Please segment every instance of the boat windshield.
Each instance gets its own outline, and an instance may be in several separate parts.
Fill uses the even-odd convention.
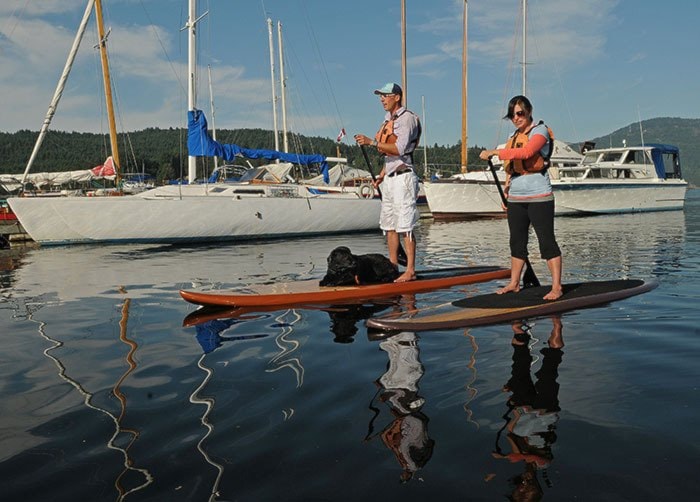
[[[621,163],[624,155],[627,152],[623,151],[590,151],[585,154],[585,156],[581,162],[582,164],[587,165],[601,163]]]
[[[621,162],[622,157],[624,152],[606,152],[601,156],[600,161],[601,162]]]
[[[587,152],[581,162],[581,164],[593,164],[597,162],[600,155],[600,153],[598,152]]]
[[[251,181],[255,179],[263,180],[267,172],[266,168],[262,167],[264,168],[259,168],[249,169],[245,171],[240,178],[240,182]]]

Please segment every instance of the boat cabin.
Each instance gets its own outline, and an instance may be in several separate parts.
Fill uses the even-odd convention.
[[[585,179],[632,180],[647,180],[654,179],[661,180],[682,178],[678,148],[671,145],[651,144],[641,146],[599,149],[588,150],[579,165],[559,168],[559,178],[563,181],[572,181]]]

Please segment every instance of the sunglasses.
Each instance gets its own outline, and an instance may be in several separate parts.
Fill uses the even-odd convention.
[[[526,116],[526,112],[522,110],[518,110],[520,111],[515,111],[510,118],[513,119],[516,117],[524,117]]]

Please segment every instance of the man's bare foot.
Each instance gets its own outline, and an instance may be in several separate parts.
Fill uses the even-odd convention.
[[[397,278],[394,282],[399,283],[412,281],[416,279],[416,277],[414,273],[407,270]]]
[[[496,294],[502,294],[510,292],[514,292],[516,293],[520,291],[520,287],[519,284],[508,284],[508,285],[496,291]]]
[[[557,288],[553,287],[551,291],[543,297],[543,299],[548,300],[556,300],[560,298],[563,294],[561,287]]]

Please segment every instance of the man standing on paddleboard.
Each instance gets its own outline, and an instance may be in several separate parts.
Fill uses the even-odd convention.
[[[381,184],[382,201],[380,219],[380,228],[386,233],[390,260],[398,267],[398,256],[400,244],[400,235],[404,236],[404,245],[407,257],[406,269],[394,282],[407,282],[415,279],[415,254],[416,244],[413,230],[419,219],[419,213],[416,205],[419,187],[418,180],[413,167],[413,153],[419,142],[421,133],[421,126],[417,115],[405,108],[402,103],[403,91],[397,83],[388,83],[373,92],[378,96],[386,113],[384,122],[373,139],[359,133],[353,137],[361,147],[368,145],[374,146],[385,159],[384,166],[374,182],[376,188]]]

